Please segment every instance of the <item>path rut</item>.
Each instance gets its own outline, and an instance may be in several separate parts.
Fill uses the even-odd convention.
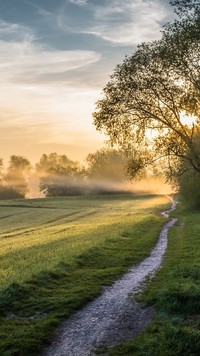
[[[82,309],[74,314],[58,328],[57,334],[52,344],[44,351],[43,356],[85,356],[94,355],[95,348],[102,345],[107,345],[112,346],[120,342],[132,338],[140,333],[145,327],[151,323],[152,316],[153,312],[152,308],[143,308],[135,301],[131,297],[140,291],[147,277],[153,276],[157,269],[161,266],[164,253],[166,252],[168,231],[174,224],[178,220],[174,218],[165,225],[161,231],[158,242],[148,258],[147,258],[138,265],[133,267],[110,287],[106,287],[101,295]],[[164,213],[163,216],[167,216],[170,212],[176,208],[176,202],[173,201],[171,209]]]

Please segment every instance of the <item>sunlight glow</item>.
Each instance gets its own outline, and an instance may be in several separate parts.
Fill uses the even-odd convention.
[[[151,140],[155,139],[158,135],[158,134],[157,130],[149,129],[147,129],[145,135],[146,133],[146,137],[150,140]]]
[[[189,127],[193,126],[193,124],[195,124],[198,118],[196,117],[198,116],[193,115],[189,115],[184,111],[183,110],[180,114],[180,118],[181,122],[183,125],[187,125]]]

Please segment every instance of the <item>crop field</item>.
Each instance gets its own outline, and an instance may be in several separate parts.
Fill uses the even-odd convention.
[[[160,228],[166,222],[160,216],[160,212],[170,205],[168,201],[164,196],[122,194],[122,195],[76,197],[5,201],[0,201],[0,256],[1,260],[0,279],[0,355],[38,355],[45,343],[49,342],[57,325],[75,310],[100,293],[103,286],[111,283],[131,266],[138,263],[148,255],[158,239]]]

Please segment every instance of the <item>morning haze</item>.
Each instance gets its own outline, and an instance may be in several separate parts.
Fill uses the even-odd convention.
[[[169,6],[168,1],[134,1],[130,0],[120,1],[60,0],[56,1],[37,0],[33,1],[19,0],[11,0],[7,2],[1,0],[0,9],[0,47],[1,69],[1,100],[0,105],[1,155],[6,161],[11,154],[26,155],[31,162],[36,162],[43,153],[56,152],[69,155],[73,159],[83,161],[89,152],[94,152],[103,145],[105,137],[97,132],[92,123],[92,113],[95,108],[95,102],[99,99],[102,88],[106,83],[115,66],[123,60],[125,54],[131,54],[138,43],[159,38],[162,24],[172,17],[172,10]]]

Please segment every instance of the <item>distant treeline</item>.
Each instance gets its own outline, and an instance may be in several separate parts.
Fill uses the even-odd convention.
[[[0,199],[9,199],[24,198],[29,196],[30,190],[38,190],[45,196],[58,196],[79,195],[95,193],[110,193],[120,191],[120,186],[124,181],[126,175],[127,165],[127,160],[122,153],[114,149],[108,149],[104,148],[94,153],[87,156],[85,165],[82,165],[78,162],[72,160],[65,155],[60,155],[56,153],[47,154],[43,154],[37,164],[34,167],[27,158],[17,155],[11,155],[8,166],[5,170],[2,160],[0,158]]]

